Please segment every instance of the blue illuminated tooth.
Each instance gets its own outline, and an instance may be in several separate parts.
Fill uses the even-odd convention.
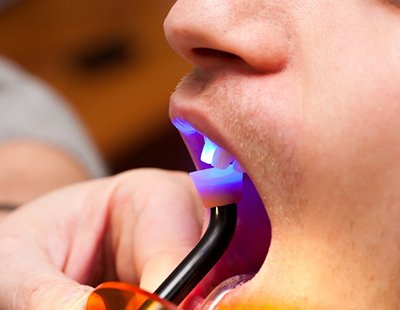
[[[241,173],[245,173],[245,170],[244,169],[237,160],[234,160],[233,165],[233,169],[238,172]]]
[[[234,160],[235,159],[232,154],[231,154],[227,151],[219,147],[217,147],[217,148],[212,159],[212,165],[216,168],[220,169],[224,169],[228,167]]]
[[[204,144],[200,159],[203,162],[213,166],[214,167],[220,169],[224,169],[228,167],[231,163],[235,162],[235,158],[232,154],[220,147],[216,145],[216,144],[206,137],[204,137]],[[242,172],[240,165],[237,167],[237,171]]]
[[[212,165],[214,155],[218,147],[217,145],[210,140],[208,138],[204,137],[204,143],[205,141],[203,148],[200,159],[201,159],[202,162]]]

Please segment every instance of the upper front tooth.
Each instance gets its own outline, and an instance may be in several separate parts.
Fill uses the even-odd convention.
[[[204,144],[203,149],[201,155],[201,161],[208,164],[220,169],[224,169],[228,167],[235,159],[233,155],[227,151],[220,147],[216,145],[216,144],[206,137],[204,137]]]
[[[217,147],[217,148],[212,159],[212,165],[217,168],[222,169],[224,169],[230,165],[234,160],[235,159],[232,154],[231,154],[225,150],[219,147]]]
[[[208,138],[204,137],[204,144],[203,149],[201,154],[201,158],[200,158],[202,162],[212,165],[214,155],[218,147],[217,145],[210,140]]]

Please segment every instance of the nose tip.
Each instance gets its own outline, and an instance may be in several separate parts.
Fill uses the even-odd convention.
[[[257,71],[270,72],[279,70],[287,64],[289,57],[290,38],[286,20],[283,14],[277,14],[275,10],[265,4],[252,5],[248,1],[236,0],[206,0],[200,1],[178,0],[165,20],[164,27],[167,40],[174,50],[196,66],[206,69],[210,69],[221,66],[221,64],[231,64],[240,62]]]

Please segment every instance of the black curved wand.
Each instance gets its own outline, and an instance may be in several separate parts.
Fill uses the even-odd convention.
[[[231,204],[220,207],[210,208],[210,219],[208,227],[205,233],[199,242],[195,247],[184,259],[168,277],[157,289],[154,293],[163,298],[179,305],[183,300],[205,276],[218,261],[226,250],[232,239],[236,228],[237,218],[237,208],[236,204]]]

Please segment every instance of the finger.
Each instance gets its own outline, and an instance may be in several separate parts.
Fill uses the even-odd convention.
[[[151,171],[147,170],[139,178],[141,184],[130,184],[126,182],[115,195],[114,204],[124,205],[126,210],[113,206],[113,226],[118,227],[118,232],[114,237],[115,250],[117,254],[116,261],[117,273],[120,279],[127,282],[140,281],[140,286],[149,291],[153,291],[189,252],[200,239],[204,217],[204,209],[192,182],[188,175],[183,173],[170,173],[155,170]],[[130,186],[134,186],[136,195],[129,194],[134,189]],[[135,274],[139,279],[134,279]]]
[[[108,189],[102,182],[91,182],[52,193],[20,208],[0,221],[0,268],[1,272],[0,291],[0,309],[63,309],[82,308],[88,295],[92,288],[78,283],[86,283],[90,277],[93,269],[92,265],[96,254],[99,250],[106,221]]]
[[[88,295],[93,289],[87,286],[81,285],[67,277],[62,273],[49,264],[44,263],[43,253],[33,246],[11,237],[10,238],[0,238],[0,269],[2,269],[0,287],[0,309],[14,310],[21,309],[58,309],[63,310],[71,309],[84,310]]]

